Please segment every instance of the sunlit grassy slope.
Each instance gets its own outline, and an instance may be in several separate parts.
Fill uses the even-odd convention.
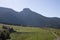
[[[9,40],[54,40],[55,36],[50,32],[53,31],[53,32],[56,31],[59,36],[60,34],[60,30],[49,28],[42,28],[30,27],[24,27],[20,26],[8,25],[9,26],[15,28],[13,29],[17,31],[18,32],[11,33],[11,39]],[[0,29],[1,29],[3,24],[0,24]]]

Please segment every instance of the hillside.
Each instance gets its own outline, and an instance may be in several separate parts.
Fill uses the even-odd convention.
[[[42,28],[30,27],[17,26],[12,25],[8,25],[8,27],[14,27],[12,28],[18,32],[11,33],[11,39],[9,40],[54,40],[56,38],[55,35],[52,34],[52,32],[56,32],[58,36],[59,35],[60,37],[60,30],[59,29],[47,28]],[[1,29],[3,24],[0,24],[0,31]]]
[[[60,18],[54,17],[49,17],[51,18],[47,17],[46,17],[33,11],[28,8],[24,8],[22,11],[18,12],[15,11],[9,8],[0,7],[0,23],[11,24],[17,25],[28,26],[41,27],[49,27],[56,28],[60,28]]]

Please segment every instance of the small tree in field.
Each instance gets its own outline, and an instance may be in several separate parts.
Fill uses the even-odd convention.
[[[0,34],[0,38],[1,40],[5,40],[10,38],[10,34],[8,30],[1,30]]]
[[[17,31],[14,30],[14,29],[7,26],[3,25],[2,30],[0,30],[0,40],[3,40],[10,39],[10,34]]]

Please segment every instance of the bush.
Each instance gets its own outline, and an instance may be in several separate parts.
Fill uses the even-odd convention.
[[[12,32],[16,32],[14,29],[7,26],[3,25],[2,30],[0,30],[0,40],[3,40],[10,39],[10,35]]]
[[[7,30],[1,30],[0,35],[0,39],[4,40],[9,39],[10,39],[10,32]]]
[[[9,31],[10,33],[15,32],[17,32],[12,28],[10,28]]]

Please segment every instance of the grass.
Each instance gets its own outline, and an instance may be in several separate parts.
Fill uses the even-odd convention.
[[[56,31],[58,36],[59,34],[60,36],[60,30],[51,28],[43,28],[31,27],[24,27],[20,26],[8,25],[9,26],[15,28],[13,29],[17,31],[18,32],[11,33],[10,37],[11,35],[11,39],[9,40],[54,40],[55,36],[51,33],[52,30],[52,32]],[[3,24],[0,24],[0,29],[1,29]]]
[[[49,30],[56,33],[60,38],[60,29],[56,29],[50,28]]]
[[[54,37],[51,33],[47,33],[35,32],[30,33],[32,32],[23,32],[21,33],[12,33],[11,35],[11,39],[9,40],[53,40],[54,38]],[[47,36],[47,34],[48,34],[48,35]]]

